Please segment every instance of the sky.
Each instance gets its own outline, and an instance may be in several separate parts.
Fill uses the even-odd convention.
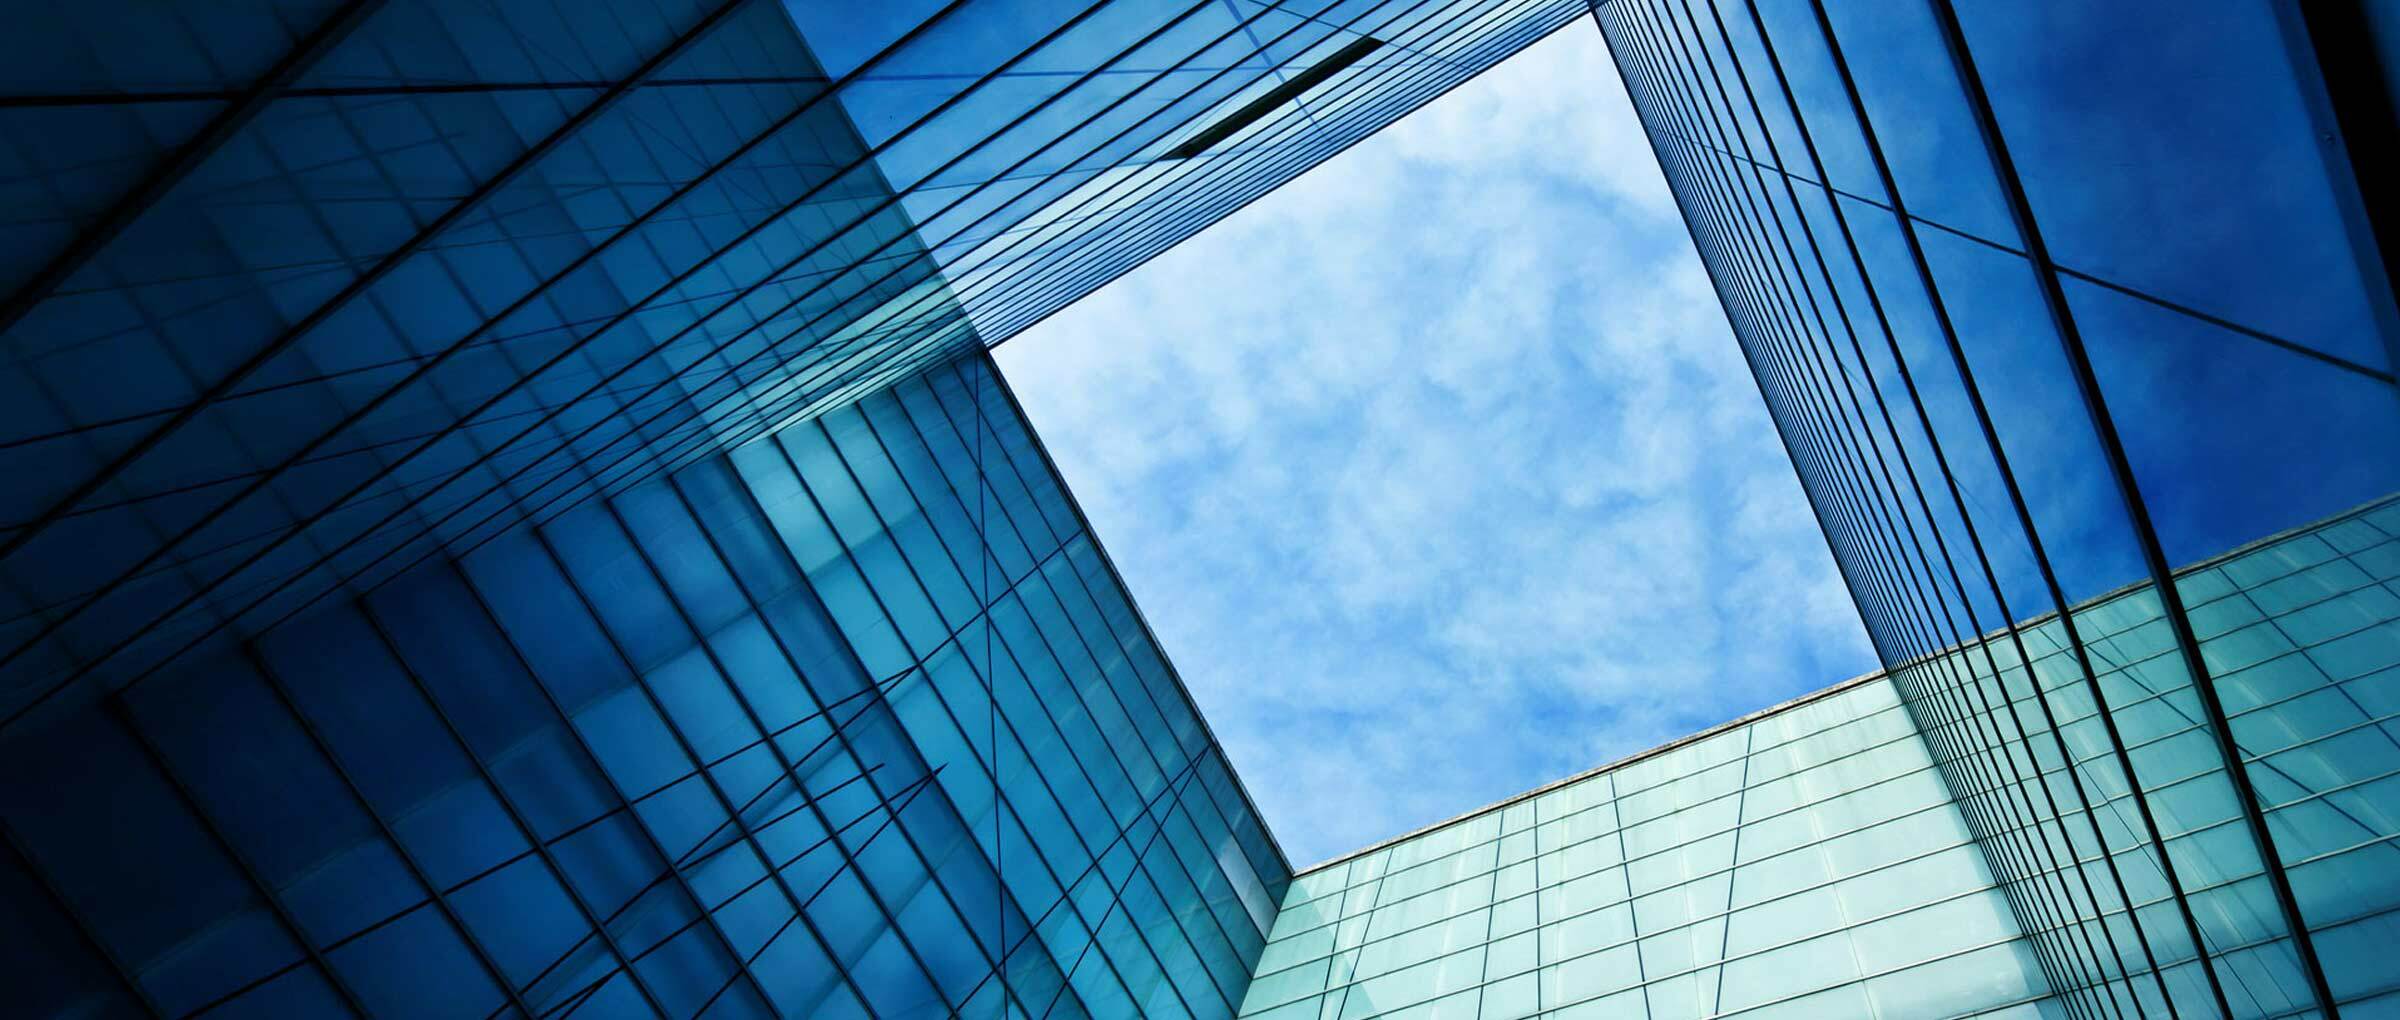
[[[1002,345],[995,357],[1294,866],[1323,860],[1873,669],[1872,651],[1595,28],[1571,26]]]

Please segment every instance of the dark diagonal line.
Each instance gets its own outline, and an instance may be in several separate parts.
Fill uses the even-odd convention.
[[[4,335],[39,304],[260,115],[286,89],[335,48],[383,5],[383,0],[350,0],[301,40],[247,89],[226,98],[230,104],[149,172],[4,301],[0,301],[0,335]]]
[[[17,553],[78,504],[92,496],[209,407],[273,362],[277,357],[406,262],[435,237],[451,228],[588,124],[622,101],[642,78],[671,62],[748,0],[722,0],[717,7],[621,81],[522,152],[463,199],[452,204],[315,309],[254,352],[124,449],[0,544],[0,561]],[[8,312],[0,309],[0,332],[11,322]],[[353,6],[372,6],[381,0],[353,0]]]

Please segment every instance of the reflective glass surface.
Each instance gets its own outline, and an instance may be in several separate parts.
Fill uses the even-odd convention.
[[[980,351],[832,414],[402,575],[367,596],[313,612],[223,656],[203,657],[104,697],[64,704],[0,745],[9,1012],[29,1016],[1229,1017],[1243,994],[1289,869]]]
[[[0,680],[0,992],[13,1016],[1493,1017],[2400,1017],[2400,409],[2393,120],[2400,14],[2376,4],[1739,0],[253,0],[206,5],[100,0],[12,6],[0,37]],[[1533,42],[1569,24],[1601,31],[1886,672],[1294,877],[984,350]]]
[[[2364,160],[2392,131],[2382,83],[2347,32],[2392,27],[2380,5],[1751,0],[1612,0],[1595,14],[1886,668],[1926,738],[2062,1009],[2077,1017],[2374,1015],[2400,1008],[2391,968],[2366,956],[2400,887],[2387,855],[2400,834],[2400,800],[2376,783],[2394,746],[2380,705],[2400,650],[2380,563],[2388,498],[2400,488],[2400,337],[2377,209],[2390,187]]]
[[[1505,1020],[1523,1017],[1823,1017],[2058,1016],[2032,954],[1893,684],[1879,675],[1669,747],[1294,877],[1241,1015],[1276,1020],[1393,1017]]]
[[[503,0],[246,0],[221,13],[107,0],[14,13],[0,51],[0,183],[13,214],[0,232],[0,551],[0,712],[16,715],[86,681],[111,684],[159,667],[223,631],[255,635],[322,597],[368,590],[416,563],[692,463],[835,407],[979,345],[994,344],[1586,12],[1582,0],[968,0],[857,4],[832,0]],[[1364,59],[1327,60],[1371,39]]]

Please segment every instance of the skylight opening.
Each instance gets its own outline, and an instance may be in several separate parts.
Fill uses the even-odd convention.
[[[1005,374],[1241,774],[1277,777],[1252,791],[1296,863],[1324,859],[1859,674],[1874,664],[1850,604],[1596,31],[1565,28],[994,350]]]

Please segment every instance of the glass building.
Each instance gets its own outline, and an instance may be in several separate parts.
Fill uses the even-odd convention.
[[[2216,1016],[2206,985],[2213,969],[2239,990],[2234,1016],[2330,1015],[2311,1001],[2261,872],[2238,854],[2247,833],[2197,750],[2208,747],[2190,688],[2152,687],[2171,638],[2152,597],[2131,589],[2076,607],[2088,639],[2113,665],[2099,677],[2115,719],[2094,710],[2054,618],[2020,626],[2041,687],[2007,686],[2008,712],[2032,716],[2054,702],[2054,725],[1996,749],[1995,756],[2038,776],[1984,774],[1977,715],[1912,702],[1902,672],[1872,674],[1295,874],[1286,893],[1239,1015],[1273,1020],[1615,1018]],[[2400,975],[2381,956],[2396,935],[2393,833],[2400,832],[2400,687],[2400,500],[2387,500],[2181,570],[2176,579],[2204,621],[2203,656],[2226,671],[2222,690],[2303,903],[2320,922],[2315,944],[2345,1016],[2385,1016],[2400,1008]],[[2137,792],[2110,765],[2118,746],[2142,767],[2182,767],[2176,780]],[[2032,810],[2045,785],[2071,789],[2080,778],[2094,793],[2065,814]],[[1952,648],[1938,666],[1968,676],[1984,647]],[[2165,825],[2165,860],[2139,835],[2146,813]],[[2004,696],[1989,674],[1942,697]],[[2186,912],[2198,916],[2201,940],[2179,937]],[[2029,672],[2009,661],[2002,675],[2021,683]]]
[[[2400,315],[2392,298],[2400,15],[2367,3],[1694,0],[248,0],[211,4],[16,4],[0,37],[0,804],[0,1002],[35,1017],[1020,1017],[2400,1017],[2400,972],[2378,954],[2400,930]],[[1554,30],[1601,31],[1885,666],[1881,673],[1294,876],[984,351]]]
[[[1361,1017],[2040,1016],[2042,973],[1893,683],[1876,674],[1300,874],[1291,883],[1242,1011],[1243,1017]]]
[[[2391,142],[2400,21],[2388,4],[2008,4],[1955,0],[1873,4],[1611,0],[1594,13],[1889,675],[1911,710],[2063,1008],[2078,1016],[2374,1016],[2400,1014],[2400,969],[2376,957],[2400,919],[2400,791],[2389,786],[2400,635],[2390,611],[2390,495],[2400,491],[2400,329],[2394,326]]]
[[[10,1010],[38,1016],[1229,1016],[1242,995],[1289,870],[985,357],[973,354],[768,438],[499,537],[242,644],[52,715],[1,745]]]

